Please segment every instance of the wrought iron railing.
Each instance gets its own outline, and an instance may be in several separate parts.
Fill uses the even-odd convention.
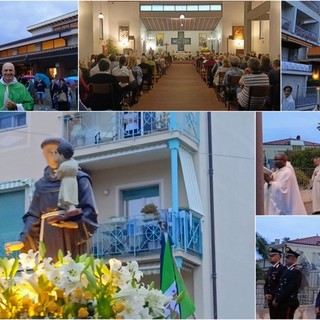
[[[296,26],[295,29],[295,34],[299,36],[304,39],[310,40],[318,43],[318,35],[315,33],[309,30],[306,30],[298,26]]]
[[[111,143],[115,141],[120,141],[126,139],[132,139],[151,134],[158,134],[162,131],[178,131],[199,143],[199,112],[108,112],[102,113],[82,112],[64,116],[63,120],[64,132],[64,138],[72,144],[75,148],[86,147],[104,143]]]
[[[297,86],[295,95],[296,107],[297,110],[315,110],[317,107],[318,102],[319,104],[319,93],[317,87],[305,87]]]
[[[172,240],[174,248],[199,257],[202,257],[202,243],[201,216],[192,210],[182,210],[178,212],[174,212],[167,210],[162,210],[158,218],[149,213],[142,216],[138,216],[128,219],[121,217],[115,217],[108,219],[106,223],[101,223],[92,240],[92,252],[97,257],[107,257],[121,255],[128,255],[137,256],[154,252],[159,252],[161,248],[162,226],[164,222],[167,227],[167,231]],[[0,237],[0,257],[5,256],[4,245],[7,242],[18,240],[20,232],[3,233]]]
[[[282,29],[289,31],[292,31],[290,30],[291,22],[291,21],[283,17],[282,18]]]
[[[161,226],[163,222],[166,222],[167,230],[172,239],[174,248],[198,256],[202,256],[202,243],[201,220],[200,216],[196,212],[182,210],[176,213],[169,211],[162,211],[159,218],[152,217],[148,218],[148,215],[127,219],[120,217],[111,218],[108,222],[101,224],[98,229],[93,238],[93,252],[96,257],[108,257],[117,255],[130,256],[137,256],[160,251],[161,245],[162,230]]]
[[[287,71],[285,70],[291,71],[304,72],[308,72],[312,73],[312,65],[305,64],[292,62],[288,61],[284,61],[282,64],[281,69],[282,67],[282,71]]]

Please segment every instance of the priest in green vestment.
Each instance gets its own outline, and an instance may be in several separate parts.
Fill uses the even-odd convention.
[[[2,70],[2,77],[0,80],[0,111],[33,111],[34,101],[26,87],[15,78],[15,66],[11,63],[4,63]]]

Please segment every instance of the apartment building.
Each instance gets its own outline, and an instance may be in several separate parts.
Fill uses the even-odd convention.
[[[154,282],[159,287],[159,271],[161,230],[159,221],[166,221],[167,229],[173,240],[174,254],[190,294],[196,306],[196,318],[254,318],[255,310],[254,247],[255,243],[254,226],[255,221],[254,202],[254,113],[156,112],[96,112],[68,113],[57,112],[53,113],[0,113],[1,172],[0,187],[1,214],[5,223],[0,227],[1,249],[6,241],[18,239],[22,224],[21,217],[28,208],[32,195],[35,181],[41,177],[46,163],[42,156],[40,146],[43,139],[49,136],[60,136],[72,143],[75,149],[75,157],[82,169],[90,174],[99,213],[99,228],[92,240],[92,252],[95,256],[106,259],[115,257],[124,261],[137,260],[144,274],[144,282]]]

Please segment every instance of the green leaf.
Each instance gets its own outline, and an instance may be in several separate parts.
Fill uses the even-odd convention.
[[[39,245],[40,257],[41,259],[45,257],[46,251],[46,249],[45,244],[42,240]]]
[[[95,276],[87,269],[86,268],[83,272],[86,276],[90,285],[93,289],[97,290],[98,288]]]
[[[61,249],[59,249],[58,254],[58,258],[60,263],[62,264],[63,262],[63,253]]]
[[[19,266],[19,260],[16,258],[12,267],[9,277],[12,279],[14,278],[18,270]]]
[[[97,309],[99,317],[99,319],[110,319],[112,314],[112,308],[111,308],[109,299],[101,297],[100,298],[97,303]]]

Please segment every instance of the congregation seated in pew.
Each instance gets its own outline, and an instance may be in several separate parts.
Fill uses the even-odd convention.
[[[112,71],[112,75],[116,76],[116,77],[120,76],[125,76],[129,77],[129,81],[119,85],[123,86],[122,87],[124,93],[129,93],[131,94],[131,98],[129,102],[130,107],[131,106],[137,102],[138,92],[138,86],[136,81],[131,70],[126,66],[127,62],[126,57],[122,55],[119,59],[119,66],[114,68]]]
[[[109,110],[121,110],[122,104],[123,95],[123,91],[117,80],[115,76],[109,74],[110,62],[108,59],[103,58],[98,62],[99,71],[89,79],[90,84],[110,84],[112,88],[112,93],[105,93],[89,92],[87,100],[86,106],[96,111]]]
[[[264,105],[265,105],[268,94],[264,96],[263,95],[259,96],[254,96],[250,95],[250,87],[258,87],[269,86],[269,79],[268,75],[260,71],[260,61],[256,58],[250,58],[248,61],[248,73],[243,75],[239,82],[241,90],[237,95],[239,106],[244,109],[263,109]]]

